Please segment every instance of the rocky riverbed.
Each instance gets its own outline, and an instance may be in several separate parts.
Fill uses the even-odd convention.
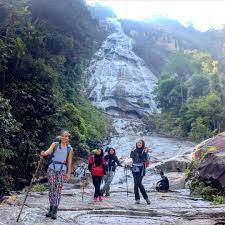
[[[225,205],[214,205],[197,197],[190,196],[189,191],[185,185],[183,172],[167,170],[166,175],[170,178],[171,187],[171,191],[167,193],[157,193],[154,189],[155,184],[159,177],[156,171],[155,167],[161,163],[163,165],[164,161],[174,157],[189,154],[192,150],[195,144],[190,142],[169,138],[161,137],[155,134],[148,135],[143,133],[143,131],[134,129],[142,125],[137,121],[115,120],[114,125],[117,131],[117,135],[112,138],[109,144],[117,149],[117,154],[122,161],[128,160],[130,146],[134,144],[138,139],[142,138],[146,141],[146,145],[152,147],[151,158],[151,165],[144,179],[144,184],[148,192],[152,204],[148,206],[142,198],[140,205],[134,205],[133,182],[131,172],[127,172],[128,188],[128,196],[127,193],[125,172],[123,168],[118,168],[111,190],[111,196],[107,198],[102,202],[92,204],[93,187],[91,183],[84,189],[84,197],[82,201],[82,188],[76,188],[76,183],[69,183],[65,184],[62,194],[62,198],[58,214],[58,219],[55,221],[44,217],[48,207],[48,192],[39,193],[33,192],[29,195],[20,220],[19,224],[26,225],[31,225],[52,224],[56,225],[73,224],[89,224],[93,225],[103,224],[118,225],[149,224],[156,225],[177,224],[206,225],[210,225],[222,220],[225,213]],[[10,225],[17,224],[15,221],[20,209],[24,196],[22,192],[11,205],[5,204],[0,204],[0,225]]]

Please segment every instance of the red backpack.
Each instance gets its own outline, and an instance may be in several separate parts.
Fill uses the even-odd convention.
[[[92,156],[90,156],[88,160],[89,163],[92,164],[91,174],[94,176],[101,176],[105,175],[103,173],[103,166],[101,165],[105,164],[105,161],[103,156],[102,158],[102,162],[100,166],[96,166],[94,162],[94,157]]]
[[[148,158],[145,163],[145,168],[148,168],[150,166],[150,162]]]

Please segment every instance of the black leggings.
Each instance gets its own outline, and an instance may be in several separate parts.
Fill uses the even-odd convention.
[[[139,190],[139,188],[141,192],[144,199],[148,199],[148,196],[144,187],[142,183],[143,175],[142,177],[142,172],[133,172],[134,184],[134,190],[135,196],[135,200],[140,200]]]
[[[95,188],[95,189],[94,197],[102,196],[100,189],[102,178],[102,176],[96,176],[92,175],[93,184]]]

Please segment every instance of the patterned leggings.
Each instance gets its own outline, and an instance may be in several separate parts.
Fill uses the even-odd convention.
[[[63,171],[55,171],[51,169],[48,169],[48,175],[49,193],[49,198],[50,206],[53,206],[58,207],[60,200],[61,195],[61,191],[63,186],[65,172]]]

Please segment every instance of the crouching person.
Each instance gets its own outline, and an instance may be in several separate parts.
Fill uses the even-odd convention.
[[[165,176],[164,175],[163,171],[160,171],[161,180],[157,182],[156,186],[156,190],[159,192],[167,192],[169,189],[169,181],[167,177]]]
[[[67,181],[71,179],[72,166],[73,150],[69,143],[70,134],[66,131],[61,132],[60,140],[57,142],[53,142],[51,145],[48,150],[44,151],[41,152],[41,156],[45,157],[49,155],[50,157],[50,163],[48,167],[47,176],[48,176],[49,192],[49,199],[50,207],[49,211],[46,215],[46,217],[52,217],[50,218],[55,219],[58,217],[56,216],[61,196],[61,192],[63,185],[64,181],[67,180]]]

